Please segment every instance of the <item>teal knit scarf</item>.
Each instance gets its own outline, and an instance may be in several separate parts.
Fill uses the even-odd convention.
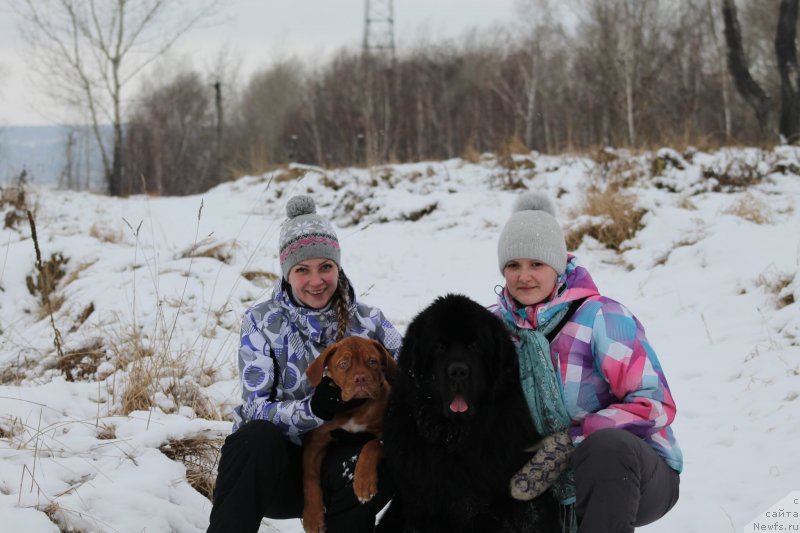
[[[506,321],[519,336],[518,350],[521,385],[537,432],[541,435],[546,436],[569,428],[571,424],[564,402],[562,384],[551,362],[549,342],[546,337],[561,321],[569,309],[569,305],[565,305],[544,323],[538,325],[536,329],[521,328],[516,325],[508,307],[504,316]],[[552,486],[552,491],[562,507],[562,532],[567,533],[575,533],[577,529],[577,522],[574,510],[575,498],[574,476],[571,469],[567,469]]]

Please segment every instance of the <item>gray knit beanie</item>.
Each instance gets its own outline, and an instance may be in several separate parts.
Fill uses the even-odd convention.
[[[289,271],[299,262],[310,259],[322,258],[331,259],[340,267],[340,248],[337,236],[330,222],[316,213],[315,203],[311,197],[306,195],[293,196],[287,203],[286,208],[288,219],[282,224],[279,240],[279,257],[284,279],[288,280]]]
[[[567,254],[564,232],[554,217],[554,207],[547,197],[539,193],[527,192],[517,198],[512,209],[512,214],[502,230],[498,243],[498,261],[501,274],[509,261],[516,259],[532,259],[540,261],[552,267],[560,276],[566,270]]]

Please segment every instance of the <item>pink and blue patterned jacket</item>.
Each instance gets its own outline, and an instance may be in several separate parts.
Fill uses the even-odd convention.
[[[573,425],[569,432],[576,446],[593,432],[605,428],[625,429],[642,438],[660,454],[673,469],[681,473],[683,465],[682,453],[670,426],[676,414],[676,407],[657,356],[647,339],[642,325],[623,304],[601,295],[587,270],[577,264],[576,257],[570,256],[565,273],[559,277],[553,297],[531,310],[520,308],[504,292],[498,296],[498,303],[490,308],[500,319],[512,316],[517,327],[531,327],[530,317],[538,324],[546,321],[563,307],[576,300],[586,299],[550,342],[552,362],[561,379],[565,405]]]

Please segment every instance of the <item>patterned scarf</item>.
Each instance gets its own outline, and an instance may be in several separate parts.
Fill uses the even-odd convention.
[[[503,315],[508,327],[519,336],[518,351],[521,383],[536,430],[540,435],[545,436],[568,429],[572,424],[564,403],[562,384],[557,371],[552,364],[550,354],[550,346],[546,337],[561,321],[569,310],[569,304],[563,305],[534,328],[529,313],[535,314],[535,306],[516,309],[506,288],[500,298],[500,304],[504,310]],[[574,510],[575,496],[574,476],[571,469],[567,469],[552,486],[552,491],[562,507],[562,532],[573,533],[577,531],[577,523]],[[518,322],[522,322],[529,327],[519,327]]]

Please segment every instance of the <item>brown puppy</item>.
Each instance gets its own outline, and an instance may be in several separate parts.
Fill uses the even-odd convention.
[[[347,413],[339,414],[311,432],[305,440],[303,454],[303,485],[304,495],[303,528],[308,533],[320,533],[325,531],[324,508],[320,478],[320,467],[327,447],[332,439],[330,433],[337,428],[353,433],[367,432],[377,437],[364,445],[357,460],[353,482],[354,493],[362,503],[370,500],[377,491],[377,467],[382,455],[381,444],[383,414],[391,388],[384,377],[396,373],[397,367],[394,359],[378,341],[352,336],[343,339],[327,347],[305,372],[312,386],[318,386],[324,375],[328,376],[340,387],[343,402],[360,397],[367,401]]]

